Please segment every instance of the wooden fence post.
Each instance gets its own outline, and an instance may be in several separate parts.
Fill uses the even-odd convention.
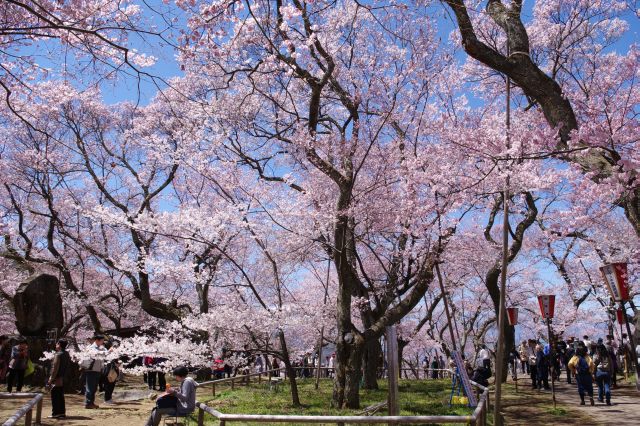
[[[204,426],[204,414],[205,414],[204,410],[200,407],[199,408],[197,424],[199,426]]]
[[[216,394],[216,384],[214,383],[212,383],[212,396],[215,396]]]
[[[398,369],[398,356],[397,335],[395,326],[388,326],[386,329],[386,347],[387,351],[388,379],[389,386],[388,391],[388,399],[387,410],[390,416],[394,416],[399,414],[398,383],[399,374]]]
[[[32,408],[31,408],[26,412],[25,417],[25,426],[31,426],[32,424]]]

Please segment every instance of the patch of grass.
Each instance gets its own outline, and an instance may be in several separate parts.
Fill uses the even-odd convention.
[[[210,387],[199,388],[198,399],[213,408],[223,413],[303,415],[360,415],[366,407],[386,401],[387,397],[387,381],[380,381],[380,390],[361,390],[361,409],[353,410],[338,410],[330,406],[333,388],[332,380],[321,380],[319,390],[314,389],[315,379],[300,379],[297,384],[302,407],[293,407],[288,383],[280,384],[277,392],[268,389],[266,384],[253,383],[249,386],[237,387],[233,390],[226,388],[218,390],[214,398],[210,393]],[[402,380],[399,385],[401,415],[470,415],[473,410],[469,407],[458,406],[449,407],[448,402],[451,384],[449,379],[443,380]],[[382,409],[376,415],[386,415],[386,409]]]
[[[548,409],[548,412],[553,415],[558,416],[565,416],[568,412],[565,408],[559,407],[555,407],[557,408],[552,408]]]

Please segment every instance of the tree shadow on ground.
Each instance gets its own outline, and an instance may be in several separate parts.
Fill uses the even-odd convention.
[[[565,405],[559,404],[554,408],[550,391],[541,392],[520,386],[517,394],[515,388],[511,385],[507,385],[505,389],[502,405],[502,410],[506,425],[525,425],[530,426],[534,424],[539,425],[547,424],[580,425],[588,424],[589,419],[584,416],[580,412],[576,411]]]

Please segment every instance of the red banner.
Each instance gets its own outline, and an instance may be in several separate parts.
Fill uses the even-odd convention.
[[[543,318],[548,319],[553,318],[554,316],[555,299],[555,295],[539,295],[538,298],[541,314]]]
[[[612,297],[615,301],[622,302],[629,300],[629,284],[627,270],[627,263],[614,263],[603,266],[600,269],[608,289]]]
[[[626,320],[626,314],[622,309],[618,308],[616,312],[617,320],[620,325],[625,324]]]
[[[511,307],[507,308],[507,313],[508,317],[509,325],[513,326],[517,325],[518,321],[518,308],[516,307]]]

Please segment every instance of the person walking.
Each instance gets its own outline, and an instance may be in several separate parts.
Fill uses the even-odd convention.
[[[572,375],[571,371],[569,367],[569,362],[575,354],[574,345],[574,341],[572,337],[571,339],[567,345],[566,351],[564,355],[564,365],[566,369],[567,380],[567,384],[571,384],[572,380],[571,379]]]
[[[611,385],[611,378],[613,374],[613,362],[609,353],[604,345],[598,345],[593,361],[596,368],[595,375],[596,381],[598,388],[598,401],[603,402],[606,397],[606,405],[611,405],[611,395],[610,391]]]
[[[85,409],[96,409],[100,407],[95,404],[95,396],[104,365],[104,359],[107,351],[104,345],[104,335],[96,335],[92,338],[93,342],[87,349],[87,357],[83,362],[82,366],[85,370]]]
[[[612,364],[611,386],[614,390],[617,386],[617,373],[619,370],[617,355],[616,357],[618,346],[613,337],[613,335],[607,335],[606,340],[604,344],[609,354]]]
[[[585,393],[589,396],[591,405],[594,405],[593,392],[593,382],[592,378],[595,368],[593,361],[589,355],[588,355],[586,346],[581,342],[578,347],[575,354],[569,362],[569,367],[574,374],[575,374],[578,387],[578,392],[581,400],[580,405],[585,405]]]
[[[67,340],[59,339],[56,343],[55,347],[56,351],[52,364],[51,373],[48,382],[48,386],[50,389],[52,408],[52,415],[48,418],[62,419],[66,417],[66,412],[64,390],[64,378],[71,364],[71,359],[69,354],[66,349],[68,345]]]
[[[538,386],[539,391],[544,387],[545,390],[549,390],[550,388],[548,381],[549,373],[549,368],[550,364],[548,356],[544,354],[544,350],[542,345],[538,344],[535,349],[536,355],[536,359]]]
[[[509,354],[509,363],[511,370],[511,375],[514,380],[515,380],[517,373],[519,354],[516,347],[514,346],[513,346]]]
[[[532,389],[538,389],[539,382],[538,381],[538,376],[537,357],[535,351],[535,340],[529,340],[529,345],[530,353],[528,362],[529,364],[529,368],[530,376],[532,384]]]
[[[26,339],[22,338],[18,342],[12,349],[9,364],[9,368],[7,376],[7,392],[11,393],[13,388],[15,382],[17,392],[21,392],[26,370],[28,365],[29,357],[28,345]]]
[[[522,342],[518,350],[522,374],[529,374],[529,348],[526,341],[522,341]]]

